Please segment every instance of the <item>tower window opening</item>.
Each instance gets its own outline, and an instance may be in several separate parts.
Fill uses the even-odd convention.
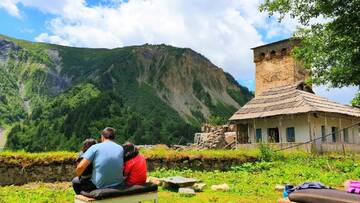
[[[262,52],[260,55],[260,58],[261,60],[265,58],[265,53]]]
[[[275,57],[276,53],[276,51],[274,50],[270,52],[270,56],[271,58]]]

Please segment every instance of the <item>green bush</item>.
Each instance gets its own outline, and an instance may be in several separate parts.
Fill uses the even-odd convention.
[[[251,173],[256,172],[261,172],[267,170],[268,170],[275,164],[271,162],[260,161],[262,162],[253,162],[255,163],[250,162],[244,163],[245,164],[239,166],[235,166],[231,167],[231,171],[238,172],[247,172]]]
[[[267,144],[262,143],[259,145],[260,155],[261,160],[266,161],[271,161],[278,160],[282,157],[281,154],[278,153],[269,147]]]

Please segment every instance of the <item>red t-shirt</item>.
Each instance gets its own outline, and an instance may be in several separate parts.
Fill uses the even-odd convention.
[[[126,179],[125,180],[126,185],[130,186],[135,185],[142,185],[146,183],[147,175],[147,171],[146,160],[143,155],[140,154],[135,157],[125,162],[124,167],[124,175]]]

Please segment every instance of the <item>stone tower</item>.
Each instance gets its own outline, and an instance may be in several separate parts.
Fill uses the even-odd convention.
[[[308,72],[301,67],[299,63],[294,60],[290,55],[292,48],[298,44],[299,40],[287,39],[276,42],[253,48],[252,49],[254,53],[254,61],[256,65],[256,85],[255,96],[259,95],[265,90],[275,87],[286,85],[291,85],[296,83],[296,82],[305,80],[309,76]]]

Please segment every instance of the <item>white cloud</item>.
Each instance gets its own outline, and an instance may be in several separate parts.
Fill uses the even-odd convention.
[[[254,65],[252,61],[252,54],[251,47],[263,44],[262,37],[257,28],[266,30],[274,36],[289,29],[286,24],[280,24],[272,20],[268,21],[268,14],[258,12],[258,6],[261,0],[246,0],[242,1],[234,0],[215,1],[199,0],[190,2],[181,0],[131,0],[127,2],[120,0],[101,0],[98,4],[89,6],[85,0],[57,0],[53,1],[41,0],[10,0],[16,3],[20,3],[25,6],[35,8],[45,13],[50,13],[57,16],[47,23],[49,31],[38,35],[34,40],[66,45],[85,47],[103,47],[112,48],[145,43],[158,44],[163,43],[181,47],[189,47],[209,58],[212,62],[231,74],[240,81],[254,80]]]
[[[72,0],[1,0],[0,3],[0,8],[4,8],[9,14],[18,18],[22,17],[18,8],[18,4],[21,4],[26,7],[36,8],[37,9],[44,13],[59,14],[61,13],[65,5],[69,3]]]
[[[35,41],[43,42],[46,41],[50,42],[54,44],[57,44],[70,46],[72,44],[69,44],[69,43],[58,36],[54,35],[50,35],[47,33],[43,33],[39,35],[35,38]]]
[[[20,12],[15,3],[11,0],[1,0],[0,3],[0,8],[2,8],[6,10],[9,14],[18,18],[20,18],[21,17]]]
[[[41,34],[34,39],[38,41],[84,47],[104,47],[111,48],[144,43],[158,44],[163,43],[181,47],[189,47],[206,56],[214,63],[241,80],[252,80],[254,76],[254,65],[252,61],[252,53],[250,48],[263,43],[259,34],[251,18],[257,15],[257,2],[251,1],[239,1],[235,0],[217,1],[199,0],[190,2],[181,0],[131,0],[126,3],[122,2],[108,6],[101,4],[89,7],[84,0],[71,0],[61,7],[61,13],[57,10],[53,12],[57,17],[48,22],[49,32]],[[249,8],[256,11],[252,13],[248,13]],[[52,12],[50,8],[46,12]],[[263,15],[264,19],[268,17]]]
[[[71,2],[71,0],[11,0],[14,2],[22,4],[23,6],[35,8],[39,10],[44,13],[60,14],[65,5]]]
[[[278,23],[275,18],[269,18],[267,13],[259,13],[258,6],[264,0],[224,0],[220,1],[198,0],[194,1],[174,0],[131,0],[127,2],[123,0],[100,0],[97,4],[89,6],[85,0],[2,0],[0,5],[15,16],[20,16],[17,4],[38,9],[42,12],[56,15],[53,19],[46,23],[49,31],[39,34],[34,40],[39,41],[81,47],[103,47],[110,48],[147,43],[154,44],[164,43],[180,47],[188,47],[204,55],[217,65],[233,75],[240,83],[249,85],[253,89],[255,71],[251,47],[264,44],[263,40],[267,42],[279,36],[289,37],[298,24],[293,18],[285,17],[282,23]],[[353,93],[348,93],[351,97]]]

